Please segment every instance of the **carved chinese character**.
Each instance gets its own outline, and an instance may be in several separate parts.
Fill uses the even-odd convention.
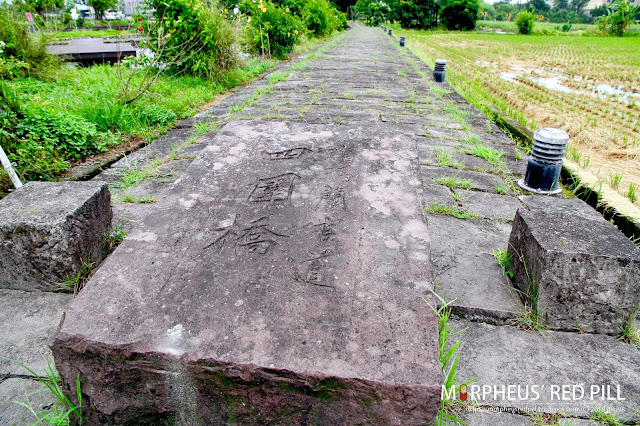
[[[260,179],[249,196],[249,200],[253,202],[266,202],[287,201],[291,195],[294,181],[298,176],[292,173],[285,174],[273,177]]]

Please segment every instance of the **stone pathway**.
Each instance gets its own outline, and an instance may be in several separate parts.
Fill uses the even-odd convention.
[[[420,196],[413,213],[401,213],[407,188],[380,198],[373,194],[360,194],[364,209],[356,217],[374,219],[389,212],[403,220],[427,219],[430,244],[421,251],[430,252],[436,290],[450,301],[458,317],[451,322],[456,329],[465,329],[458,376],[463,382],[477,377],[474,385],[483,386],[601,385],[620,386],[623,400],[555,401],[545,392],[539,401],[506,401],[498,395],[484,398],[477,408],[486,411],[459,413],[470,425],[531,424],[525,410],[537,408],[546,413],[565,413],[564,424],[595,424],[584,419],[598,406],[617,411],[621,419],[638,418],[640,396],[640,351],[614,337],[563,332],[540,333],[515,329],[506,325],[522,311],[518,299],[491,256],[494,250],[506,249],[514,213],[523,204],[515,195],[513,182],[526,168],[526,156],[489,120],[445,84],[432,83],[429,70],[380,30],[356,26],[338,39],[235,93],[210,109],[190,119],[148,147],[124,159],[94,179],[117,183],[125,177],[150,176],[132,187],[113,191],[115,222],[132,232],[127,244],[117,251],[125,276],[127,252],[153,235],[143,233],[155,226],[190,230],[203,217],[168,215],[170,205],[197,210],[199,187],[213,184],[197,179],[242,166],[229,174],[240,183],[268,163],[246,162],[247,153],[273,155],[280,164],[289,159],[305,161],[313,155],[331,148],[322,132],[340,135],[336,151],[344,161],[323,163],[318,176],[352,165],[356,176],[367,164],[352,160],[365,154],[360,147],[350,161],[348,147],[369,143],[369,174],[417,184],[411,189]],[[5,330],[12,331],[0,340],[1,352],[42,370],[44,362],[34,353],[45,353],[44,340],[56,326],[68,295],[32,294],[35,299],[48,301],[35,326],[29,309],[17,309]],[[9,363],[0,363],[0,414],[0,425],[26,419],[7,399],[16,399],[33,383]],[[419,246],[414,237],[428,230],[412,227],[411,234],[398,243],[399,228],[387,221],[374,225],[362,225],[387,248],[371,245],[369,252],[391,253],[408,244],[402,253],[420,263]],[[370,270],[374,283],[392,281],[399,269],[373,263]],[[419,384],[421,371],[406,367],[388,370],[379,365],[390,381],[396,380],[405,368]],[[24,298],[32,305],[28,294],[6,291],[0,294],[3,306],[19,305],[14,301]],[[433,330],[411,330],[420,323],[412,317],[400,329],[429,340]],[[112,257],[94,280],[107,285],[117,263]],[[297,135],[312,145],[284,146],[282,133]],[[400,306],[381,305],[379,312],[392,321]],[[162,279],[150,265],[140,286]],[[144,304],[151,303],[138,288],[129,288],[128,295]],[[160,200],[149,204],[122,202],[125,196]],[[354,370],[356,376],[380,381],[376,371]],[[369,362],[387,353],[379,346],[362,359]],[[220,192],[229,191],[234,181],[221,177]],[[77,308],[69,329],[82,334],[82,327],[72,327],[80,318]],[[177,276],[189,274],[190,269],[170,264]],[[307,284],[315,275],[306,270],[297,272]],[[301,359],[294,352],[282,357],[294,364]],[[341,351],[316,351],[314,356],[326,357]],[[248,138],[244,148],[234,143],[243,135]],[[173,342],[150,341],[142,335],[141,340],[162,346]],[[193,410],[187,397],[182,415]],[[180,235],[167,235],[180,248]],[[17,329],[25,340],[14,344]],[[361,303],[374,293],[351,299]],[[163,235],[159,249],[171,244]],[[327,186],[335,191],[338,182],[328,181]],[[213,147],[227,150],[223,157]],[[372,328],[386,334],[380,324]],[[303,176],[304,169],[297,169],[296,176]],[[188,236],[199,242],[197,232]],[[356,194],[356,186],[346,192]],[[249,299],[236,295],[236,301]]]

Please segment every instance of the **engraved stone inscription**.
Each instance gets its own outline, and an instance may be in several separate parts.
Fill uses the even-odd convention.
[[[292,173],[288,173],[277,176],[259,179],[249,197],[249,201],[256,202],[269,202],[288,201],[293,190],[293,184],[298,175]]]
[[[225,248],[238,248],[242,249],[247,253],[264,255],[270,252],[277,244],[277,240],[281,238],[287,238],[287,235],[280,234],[268,228],[268,218],[267,216],[254,220],[243,226],[238,226],[235,222],[231,227],[217,229],[214,231],[223,231],[223,234],[211,243],[204,247],[205,249],[212,248],[221,253]]]
[[[324,206],[331,208],[339,208],[346,209],[345,196],[345,191],[341,188],[333,188],[327,185],[325,189],[322,194],[322,198]]]
[[[318,252],[308,251],[309,258],[304,261],[306,268],[302,273],[296,273],[294,278],[298,281],[322,287],[334,287],[334,285],[327,283],[323,278],[323,272],[328,262],[328,258],[334,254],[329,248]]]
[[[271,160],[285,160],[296,159],[306,153],[311,151],[310,149],[302,147],[303,148],[295,148],[287,150],[276,152],[264,152],[262,153]]]

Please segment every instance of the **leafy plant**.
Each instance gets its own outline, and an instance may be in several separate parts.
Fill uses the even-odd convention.
[[[533,13],[528,11],[523,11],[517,15],[515,23],[518,28],[519,34],[531,34],[533,30],[534,26],[535,19]]]
[[[304,2],[304,7],[301,15],[307,29],[315,36],[324,36],[328,35],[335,30],[341,28],[342,24],[338,13],[328,0],[308,0]]]
[[[113,251],[124,239],[129,233],[124,229],[124,223],[120,222],[113,227],[105,236],[108,252]]]
[[[444,388],[449,389],[455,387],[459,380],[456,377],[458,372],[457,368],[460,357],[458,350],[462,341],[458,340],[453,343],[452,341],[454,337],[466,331],[466,328],[458,331],[452,332],[449,322],[452,313],[450,306],[454,300],[448,302],[442,297],[432,290],[429,291],[437,298],[436,306],[431,305],[428,300],[424,299],[427,304],[435,313],[438,318],[438,328],[439,358],[442,371],[444,375]],[[441,426],[446,419],[460,424],[467,425],[467,423],[454,416],[450,411],[460,402],[442,399],[440,408],[435,421],[436,426]],[[467,386],[474,379],[463,383]]]
[[[503,276],[506,277],[513,278],[513,272],[511,271],[509,266],[512,255],[513,254],[509,255],[507,249],[501,249],[491,252],[494,259],[501,267]]]
[[[608,13],[598,18],[597,22],[602,30],[620,37],[623,36],[629,26],[634,23],[638,22],[637,17],[640,13],[640,5],[634,5],[628,0],[616,0],[609,6]]]
[[[444,148],[440,147],[435,147],[434,151],[436,158],[437,163],[439,167],[449,167],[458,169],[463,167],[461,164],[453,160],[452,153],[448,150]]]
[[[243,7],[247,14],[249,15],[247,19],[249,24],[247,27],[249,42],[254,51],[259,53],[272,55],[280,59],[284,58],[288,53],[292,52],[295,45],[304,31],[304,26],[301,19],[296,15],[289,12],[286,8],[282,8],[266,0],[260,0],[256,2],[245,0]]]
[[[630,199],[632,203],[635,203],[637,200],[636,188],[634,183],[630,183],[629,186],[627,193],[628,198]]]
[[[38,419],[36,425],[43,424],[47,424],[60,426],[74,424],[82,425],[82,397],[79,372],[76,379],[76,393],[78,402],[77,406],[65,395],[62,389],[62,380],[54,366],[50,362],[48,358],[46,358],[45,376],[40,376],[20,362],[12,360],[12,361],[26,370],[46,387],[31,394],[50,391],[56,400],[54,404],[49,408],[34,408],[30,402],[27,395],[26,402],[20,401],[13,401],[13,402],[26,408]]]
[[[172,111],[168,109],[158,105],[154,104],[144,105],[139,111],[141,121],[149,125],[165,125],[171,123],[177,119],[177,115]]]

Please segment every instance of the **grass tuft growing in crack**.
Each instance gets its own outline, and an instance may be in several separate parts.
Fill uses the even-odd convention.
[[[89,256],[85,259],[81,259],[81,265],[79,270],[67,276],[67,278],[62,282],[56,284],[57,288],[63,291],[72,292],[74,297],[84,286],[90,279],[93,274],[93,269],[94,265]]]
[[[457,175],[450,176],[443,176],[436,178],[433,182],[434,184],[443,185],[453,189],[458,188],[468,189],[473,188],[474,182],[470,180],[461,178]]]
[[[463,208],[456,206],[446,205],[439,203],[431,203],[426,209],[427,212],[448,215],[461,219],[466,219],[481,218],[481,216],[475,213],[470,212]]]
[[[640,297],[636,303],[636,304],[634,309],[624,323],[620,326],[621,334],[621,340],[630,343],[640,350],[640,329],[635,323],[637,318],[640,311]]]
[[[82,424],[82,397],[79,372],[76,379],[76,393],[78,401],[78,405],[73,404],[69,398],[64,393],[62,389],[62,380],[59,374],[47,357],[46,359],[45,376],[40,376],[20,362],[13,360],[12,361],[26,370],[45,386],[45,388],[25,395],[26,401],[11,401],[14,403],[24,407],[30,411],[37,420],[36,425],[47,424],[61,426]],[[48,391],[56,398],[56,402],[46,407],[34,407],[28,396]]]
[[[437,163],[439,167],[447,167],[459,169],[463,168],[463,165],[454,160],[451,151],[441,147],[435,147],[434,151],[436,158]]]
[[[538,288],[535,275],[530,273],[525,260],[524,255],[520,253],[514,248],[514,253],[509,256],[509,262],[515,253],[517,261],[521,263],[524,271],[524,278],[526,281],[526,288],[525,292],[514,287],[523,303],[519,303],[521,310],[517,318],[509,321],[509,324],[517,328],[542,332],[547,330],[547,326],[544,320],[544,312],[540,312],[538,308]]]
[[[452,332],[449,322],[452,313],[450,306],[454,300],[448,302],[442,297],[432,290],[429,291],[437,298],[438,302],[434,307],[428,300],[424,299],[427,304],[435,313],[438,318],[438,328],[439,358],[440,364],[444,377],[444,384],[445,389],[449,389],[454,388],[456,392],[459,392],[458,379],[456,378],[458,371],[458,364],[460,357],[458,350],[462,340],[457,340],[453,342],[454,338],[467,330],[466,328],[458,331]],[[455,411],[462,403],[461,401],[442,398],[440,408],[436,418],[435,425],[440,426],[444,425],[444,421],[449,420],[460,424],[467,425],[467,423],[455,416]],[[475,378],[462,384],[468,386]]]
[[[501,266],[502,270],[502,275],[506,278],[513,278],[513,272],[509,270],[509,266],[512,255],[509,255],[507,249],[499,249],[492,252],[492,255],[497,264]]]

